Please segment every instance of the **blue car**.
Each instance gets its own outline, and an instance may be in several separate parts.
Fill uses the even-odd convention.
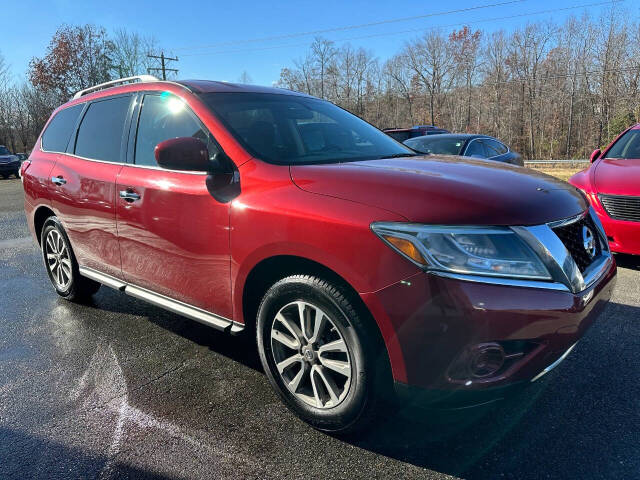
[[[514,152],[507,146],[495,138],[486,135],[468,134],[439,134],[406,139],[403,143],[414,150],[421,153],[465,156],[485,159],[522,166],[524,165],[523,159],[518,153]]]
[[[0,174],[4,179],[9,178],[9,176],[13,174],[17,178],[19,178],[19,171],[21,163],[19,157],[11,153],[7,147],[0,145]]]

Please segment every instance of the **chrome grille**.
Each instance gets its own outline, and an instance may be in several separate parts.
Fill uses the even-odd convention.
[[[561,240],[573,258],[581,273],[585,271],[602,252],[600,241],[598,239],[598,229],[589,215],[577,220],[578,221],[552,228],[554,232]],[[587,226],[590,229],[596,240],[596,254],[592,258],[584,247],[583,236],[583,227]]]
[[[640,197],[629,196],[607,195],[600,194],[599,198],[606,212],[612,219],[637,222],[640,222]]]

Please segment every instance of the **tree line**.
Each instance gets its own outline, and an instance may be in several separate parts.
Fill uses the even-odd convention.
[[[147,73],[148,68],[157,67],[155,59],[149,58],[148,54],[159,48],[155,40],[124,29],[109,33],[103,28],[95,25],[73,26],[62,25],[54,34],[44,56],[31,59],[25,79],[14,79],[0,51],[0,145],[5,145],[15,152],[29,152],[53,110],[70,99],[74,93],[82,89],[117,78]]]
[[[640,22],[626,12],[613,8],[597,18],[587,14],[558,23],[551,20],[529,23],[513,30],[486,32],[465,27],[449,32],[434,28],[409,41],[391,58],[380,60],[371,50],[346,44],[339,46],[327,38],[316,38],[306,55],[281,70],[278,86],[325,98],[360,116],[380,128],[406,127],[418,124],[433,124],[455,132],[472,132],[496,136],[529,159],[586,158],[593,149],[606,144],[628,125],[640,119]],[[123,29],[109,33],[104,28],[92,25],[70,26],[64,25],[53,35],[44,56],[31,59],[25,80],[13,81],[0,51],[0,142],[14,151],[29,151],[54,108],[70,99],[74,92],[116,78],[146,73],[156,63],[147,54],[160,48],[155,40]],[[244,71],[240,81],[250,81]]]
[[[596,18],[587,15],[572,17],[561,23],[546,21],[529,23],[511,31],[498,30],[490,33],[465,27],[448,33],[433,29],[406,43],[398,53],[382,62],[369,50],[348,45],[338,46],[328,39],[316,38],[306,55],[281,70],[278,86],[325,98],[360,116],[379,128],[406,127],[418,124],[432,124],[452,131],[487,134],[501,139],[527,158],[544,159],[587,158],[593,149],[608,143],[622,130],[640,118],[640,23],[619,10],[613,9]]]

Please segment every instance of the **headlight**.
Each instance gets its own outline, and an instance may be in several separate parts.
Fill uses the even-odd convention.
[[[509,227],[483,227],[437,226],[414,224],[377,222],[371,225],[372,230],[384,241],[394,249],[414,263],[425,269],[465,274],[547,280],[553,279],[547,269],[535,252]]]

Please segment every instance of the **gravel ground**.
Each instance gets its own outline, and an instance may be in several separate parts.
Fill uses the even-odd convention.
[[[618,256],[619,278],[611,304],[563,364],[522,394],[486,410],[452,414],[398,407],[379,420],[375,429],[356,438],[339,439],[312,430],[287,411],[272,392],[248,340],[231,337],[103,287],[90,305],[75,305],[59,299],[50,286],[34,242],[30,239],[22,210],[22,192],[19,180],[4,180],[0,182],[0,448],[0,478],[450,478],[640,478],[640,259]]]

